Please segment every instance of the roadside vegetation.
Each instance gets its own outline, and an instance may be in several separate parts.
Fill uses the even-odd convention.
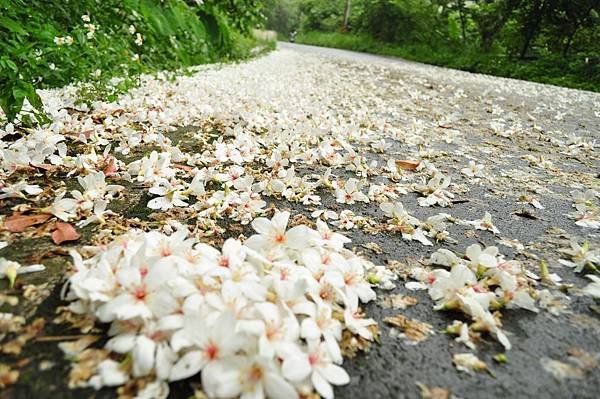
[[[278,31],[284,40],[293,31],[298,31],[296,42],[399,57],[421,62],[474,72],[521,79],[593,91],[600,91],[600,3],[593,0],[538,0],[476,1],[454,0],[335,0],[327,2],[311,0],[267,0],[267,26]]]
[[[250,35],[250,31],[261,19],[259,0],[163,0],[86,0],[66,2],[61,0],[0,0],[0,106],[5,115],[0,114],[0,119],[14,120],[22,109],[26,99],[30,105],[19,119],[25,124],[33,122],[33,116],[39,121],[45,121],[42,102],[35,89],[60,87],[73,82],[88,82],[82,86],[82,100],[111,99],[136,84],[138,74],[166,70],[176,70],[198,64],[247,58],[257,43]]]

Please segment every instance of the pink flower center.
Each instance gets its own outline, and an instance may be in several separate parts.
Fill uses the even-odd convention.
[[[332,299],[332,293],[330,290],[326,289],[322,289],[319,295],[321,299],[325,300],[326,301],[331,301]]]
[[[280,276],[280,280],[287,280],[289,276],[289,274],[287,270],[283,269],[282,271],[281,269]]]
[[[249,379],[253,382],[255,383],[261,380],[262,380],[263,374],[263,369],[258,366],[254,366],[251,370],[250,372]]]
[[[147,294],[145,288],[143,287],[139,287],[135,289],[134,294],[137,300],[143,301],[146,297]]]
[[[354,276],[353,274],[349,274],[344,276],[344,283],[347,285],[352,285],[354,282]]]
[[[275,236],[275,242],[279,244],[281,244],[285,242],[285,236],[283,234],[279,233]]]
[[[218,355],[218,353],[219,351],[217,346],[213,344],[210,344],[206,349],[206,355],[209,359],[214,360]]]

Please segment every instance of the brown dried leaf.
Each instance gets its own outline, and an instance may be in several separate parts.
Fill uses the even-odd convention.
[[[73,328],[79,329],[82,333],[86,334],[94,329],[95,323],[93,319],[88,316],[80,314],[73,313],[68,307],[62,306],[57,308],[56,312],[58,315],[53,321],[54,324],[58,324],[67,323]]]
[[[599,366],[600,355],[597,353],[591,354],[593,353],[588,352],[581,348],[577,347],[573,347],[568,349],[569,359],[573,363],[585,370],[590,370],[594,369]]]
[[[373,342],[355,334],[348,330],[344,330],[340,344],[340,348],[343,356],[350,358],[354,357],[360,352],[368,352]],[[366,328],[373,334],[374,340],[378,342],[379,338],[379,330],[377,325],[371,325]]]
[[[32,166],[36,168],[43,169],[41,170],[49,171],[53,170],[57,168],[55,165],[49,164],[29,164]]]
[[[56,229],[52,233],[52,239],[57,246],[63,242],[76,240],[80,238],[80,235],[72,225],[68,223],[60,221],[56,221]]]
[[[404,170],[409,170],[413,171],[416,170],[420,163],[420,161],[404,160],[396,160],[396,166]]]
[[[43,223],[47,221],[52,215],[48,214],[30,215],[13,214],[4,220],[4,229],[8,231],[16,233],[22,232],[28,227]]]

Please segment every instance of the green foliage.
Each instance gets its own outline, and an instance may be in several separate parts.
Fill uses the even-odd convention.
[[[293,31],[298,29],[300,24],[298,4],[293,0],[265,0],[264,3],[265,26],[266,28],[277,32],[286,37]]]
[[[244,35],[262,19],[259,0],[207,0],[203,2],[186,0],[0,0],[0,106],[8,120],[13,120],[21,110],[26,99],[31,105],[31,113],[41,122],[45,121],[42,103],[35,89],[62,86],[75,81],[87,82],[95,89],[86,91],[84,97],[88,98],[94,94],[103,98],[112,98],[135,83],[134,77],[140,73],[161,70],[172,70],[203,63],[240,58],[251,52]],[[121,78],[118,84],[105,84],[115,77]]]
[[[334,31],[338,29],[342,26],[344,6],[345,0],[332,0],[328,1],[316,0],[305,0],[298,3],[301,17],[301,24],[302,30],[319,30]]]
[[[416,42],[428,42],[437,41],[442,38],[442,32],[433,28],[441,25],[437,20],[437,8],[433,3],[419,0],[364,0],[364,12],[358,26],[361,30],[369,33],[374,37],[383,41],[405,43]]]

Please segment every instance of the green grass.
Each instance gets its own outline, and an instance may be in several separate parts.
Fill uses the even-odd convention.
[[[399,57],[409,60],[473,72],[525,80],[578,89],[600,92],[600,65],[591,63],[586,63],[583,57],[568,59],[555,56],[542,58],[534,60],[517,60],[495,54],[483,54],[472,49],[466,49],[450,45],[433,47],[423,44],[406,45],[380,42],[368,35],[324,32],[313,31],[299,34],[296,41],[299,43],[350,50],[381,55]]]

